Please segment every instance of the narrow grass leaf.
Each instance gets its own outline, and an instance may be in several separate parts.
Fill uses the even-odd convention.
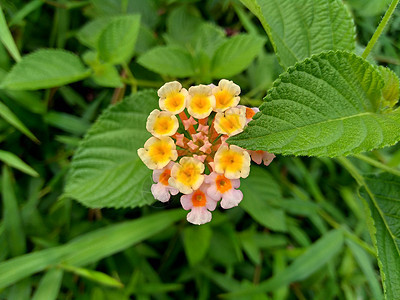
[[[186,227],[183,232],[183,242],[185,253],[190,265],[194,265],[201,262],[207,253],[209,248],[212,234],[211,226],[205,225],[204,226],[194,227]]]
[[[253,295],[259,293],[264,293],[275,290],[295,282],[303,280],[326,265],[336,255],[342,250],[344,239],[342,230],[334,230],[324,235],[316,242],[309,247],[307,249],[302,255],[298,257],[286,268],[281,272],[275,275],[269,279],[261,283],[257,286],[247,288],[237,292],[225,295],[226,297],[233,298],[241,296]]]
[[[0,7],[0,39],[9,52],[16,62],[18,62],[21,60],[21,56],[8,27],[1,6]]]
[[[183,218],[186,214],[183,210],[179,209],[154,214],[132,221],[125,222],[105,227],[78,237],[64,245],[23,255],[0,263],[0,289],[9,286],[22,279],[38,272],[42,271],[51,265],[56,265],[62,263],[79,267],[87,265],[124,250],[164,230],[169,227],[175,222]]]
[[[37,288],[33,296],[32,300],[56,300],[58,296],[62,281],[63,277],[63,270],[59,268],[52,268],[46,272],[41,279]]]
[[[39,143],[39,141],[33,134],[18,118],[3,102],[0,102],[0,116],[10,124],[28,137],[32,140],[37,143]]]
[[[95,282],[99,283],[106,286],[113,287],[122,288],[123,284],[119,281],[112,277],[104,273],[98,271],[77,267],[71,265],[61,264],[60,263],[59,267],[67,271],[74,273],[74,274]]]
[[[12,256],[17,256],[25,253],[26,249],[26,242],[19,208],[13,185],[11,172],[7,166],[3,166],[2,171],[2,192],[3,214],[3,220],[5,233],[6,235],[7,245],[9,252]]]
[[[1,150],[0,151],[0,161],[2,161],[6,164],[25,173],[34,177],[38,177],[39,175],[35,170],[20,159],[19,157],[12,153],[7,151]]]

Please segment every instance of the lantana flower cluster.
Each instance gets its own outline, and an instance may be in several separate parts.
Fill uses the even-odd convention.
[[[221,208],[228,209],[236,206],[241,202],[243,195],[239,189],[240,185],[240,178],[245,178],[249,175],[251,159],[258,164],[269,165],[275,156],[265,151],[249,151],[234,145],[228,145],[225,141],[231,136],[241,133],[247,124],[259,109],[239,105],[241,88],[231,81],[222,79],[217,86],[212,84],[192,86],[187,90],[177,81],[169,82],[163,85],[158,91],[160,109],[153,110],[147,119],[146,128],[152,135],[138,151],[138,155],[148,168],[153,169],[153,179],[154,183],[150,189],[156,200],[167,203],[172,195],[183,194],[180,199],[183,208],[190,211],[187,216],[187,220],[191,223],[200,225],[211,221],[211,211],[215,210],[219,200]]]

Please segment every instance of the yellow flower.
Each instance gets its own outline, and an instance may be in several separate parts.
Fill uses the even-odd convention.
[[[169,184],[172,186],[177,188],[181,193],[185,194],[189,194],[196,190],[200,187],[204,180],[204,175],[202,174],[205,168],[203,163],[196,159],[192,157],[183,157],[180,162],[175,164],[172,168],[171,172],[171,176],[169,179]]]
[[[164,84],[158,91],[158,96],[160,97],[159,101],[159,105],[162,110],[167,111],[173,114],[178,114],[184,110],[186,106],[186,102],[188,95],[187,89],[181,87],[183,86],[177,81],[172,81],[174,82],[169,82]]]
[[[189,87],[189,95],[187,103],[187,107],[189,114],[196,118],[201,119],[208,117],[212,111],[215,106],[215,98],[212,94],[212,90],[211,87],[204,85],[198,85],[200,86]]]
[[[216,104],[214,110],[217,112],[223,112],[229,108],[237,106],[240,100],[239,95],[241,91],[239,86],[234,83],[225,79],[222,79],[217,86],[213,88],[213,94],[216,100]]]
[[[150,114],[147,120],[146,129],[153,135],[157,137],[167,136],[171,136],[176,133],[179,126],[179,122],[176,116],[169,112],[165,111],[161,111],[161,113],[158,109],[154,109]]]
[[[160,137],[162,138],[151,137],[145,142],[144,147],[137,150],[138,155],[148,168],[153,170],[156,169],[161,169],[165,167],[170,161],[175,161],[178,156],[175,144],[173,140],[169,137]]]
[[[250,168],[250,162],[251,162],[249,154],[243,149],[237,146],[233,145],[222,145],[215,154],[214,161],[215,172],[222,174],[227,178],[230,179],[246,178],[249,174]]]
[[[242,106],[243,107],[237,107],[231,108],[222,113],[218,112],[215,117],[214,127],[217,133],[222,134],[227,134],[228,136],[232,136],[237,134],[243,131],[243,129],[246,124],[246,107]]]

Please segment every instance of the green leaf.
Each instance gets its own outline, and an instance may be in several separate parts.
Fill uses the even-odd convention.
[[[143,66],[150,70],[160,74],[179,77],[189,77],[194,75],[195,73],[194,65],[192,56],[186,51],[180,48],[171,46],[159,46],[155,47],[146,53],[139,57],[138,63]]]
[[[108,17],[103,17],[95,18],[95,19],[88,22],[78,31],[76,36],[79,41],[80,42],[84,45],[90,48],[95,49],[96,49],[98,44],[98,40],[101,34],[105,27],[115,19],[114,17]]]
[[[85,120],[76,116],[65,113],[58,112],[54,111],[50,111],[44,116],[44,120],[50,125],[63,130],[70,133],[81,135],[86,132],[90,124]]]
[[[76,275],[81,276],[85,278],[109,287],[116,287],[120,288],[124,285],[119,281],[112,277],[104,273],[98,271],[86,269],[64,264],[61,264],[60,267],[65,270],[73,273]]]
[[[2,161],[6,164],[27,174],[34,177],[38,177],[39,175],[35,170],[20,159],[19,157],[12,153],[7,151],[1,150],[0,151],[0,161]]]
[[[388,7],[391,2],[391,0],[348,0],[349,3],[357,13],[363,16],[373,16],[378,15],[384,12]]]
[[[151,171],[142,163],[137,154],[137,150],[142,147],[150,135],[145,129],[146,120],[150,112],[158,105],[158,98],[155,91],[145,91],[138,93],[107,109],[91,128],[80,145],[72,161],[70,175],[66,183],[65,196],[73,198],[90,207],[135,207],[151,203],[154,199],[151,194],[150,189]]]
[[[400,84],[398,76],[391,70],[388,68],[381,66],[379,66],[379,70],[384,80],[385,84],[382,91],[384,100],[386,101],[383,101],[383,106],[386,106],[390,108],[394,107],[398,102],[399,101],[400,93]]]
[[[370,286],[373,297],[373,299],[378,300],[384,299],[383,298],[381,287],[377,277],[376,272],[372,263],[370,259],[364,249],[360,246],[351,240],[346,238],[346,243],[349,247],[360,268],[363,272]]]
[[[0,39],[3,44],[7,49],[16,62],[19,62],[21,59],[21,57],[18,49],[11,34],[6,22],[1,5],[0,7]]]
[[[78,56],[68,51],[57,49],[42,49],[24,56],[21,61],[14,66],[1,84],[0,88],[15,90],[32,90],[49,88],[64,85],[84,79],[90,75],[90,71],[85,69]]]
[[[294,282],[303,280],[309,277],[309,276],[323,267],[336,255],[342,250],[343,244],[343,232],[340,230],[334,230],[322,236],[319,240],[309,247],[307,249],[303,254],[295,259],[287,268],[265,281],[254,287],[246,288],[240,291],[225,295],[231,298],[235,298],[246,295],[253,295],[259,293],[264,293],[275,290],[288,285]]]
[[[104,28],[99,37],[97,47],[100,58],[106,62],[114,64],[126,63],[132,58],[134,49],[138,35],[140,26],[140,15],[126,15],[114,19]]]
[[[249,10],[253,12],[261,22],[271,41],[280,61],[281,65],[286,68],[314,54],[329,50],[346,50],[353,51],[355,48],[355,28],[354,23],[350,15],[342,1],[338,0],[302,0],[298,1],[286,0],[274,1],[276,0],[240,0]]]
[[[400,177],[387,173],[383,173],[376,175],[369,175],[364,177],[365,185],[360,188],[360,194],[367,202],[369,209],[367,212],[368,219],[367,219],[374,245],[377,251],[378,259],[378,263],[380,268],[386,299],[396,299],[400,292],[400,233]]]
[[[240,207],[244,209],[249,215],[262,225],[272,230],[281,231],[286,231],[287,229],[285,218],[285,214],[283,210],[277,207],[272,206],[271,204],[282,198],[280,187],[269,173],[262,168],[253,166],[249,177],[241,180],[241,185],[240,189],[243,193],[243,199],[240,204]]]
[[[183,232],[183,243],[185,251],[186,256],[191,266],[195,265],[201,262],[207,253],[209,248],[212,234],[212,231],[209,225],[205,225],[203,226],[199,226],[193,227],[195,226],[186,227]]]
[[[50,266],[62,263],[79,267],[87,265],[126,249],[168,228],[175,222],[185,217],[186,212],[180,209],[153,214],[136,220],[108,226],[78,237],[64,245],[44,250],[23,255],[0,263],[0,289],[9,286],[22,279],[30,276],[45,269]]]
[[[286,155],[333,156],[354,154],[395,144],[400,138],[400,110],[384,113],[379,110],[382,99],[382,89],[384,84],[379,72],[370,64],[356,55],[341,51],[323,53],[306,60],[289,69],[276,80],[273,87],[269,92],[260,108],[261,112],[257,114],[243,133],[229,139],[228,142],[252,150],[262,150]]]
[[[4,103],[0,102],[0,116],[10,124],[16,128],[32,140],[37,143],[39,143],[39,141],[33,134],[18,118]]]
[[[39,283],[37,290],[33,296],[32,300],[56,300],[59,293],[60,287],[62,282],[63,274],[63,270],[57,268],[53,268],[48,271],[43,276]]]
[[[211,71],[213,78],[223,78],[230,77],[239,73],[246,69],[261,50],[266,41],[265,39],[257,35],[245,34],[239,34],[226,40],[216,51],[212,60]]]
[[[26,245],[25,236],[24,232],[20,213],[16,196],[14,190],[11,172],[7,166],[3,166],[2,171],[2,192],[3,214],[3,220],[4,226],[7,242],[7,246],[12,256],[17,256],[25,253],[26,249]]]

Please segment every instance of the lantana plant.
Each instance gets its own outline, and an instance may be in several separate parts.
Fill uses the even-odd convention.
[[[263,163],[268,166],[276,155],[263,151],[249,151],[234,145],[229,145],[225,142],[229,137],[240,133],[257,112],[259,108],[250,108],[239,104],[241,91],[239,86],[231,81],[222,78],[216,86],[212,84],[192,86],[187,90],[177,81],[169,82],[163,85],[158,91],[160,110],[156,109],[151,112],[147,119],[146,128],[152,135],[138,151],[138,155],[148,168],[153,170],[153,179],[154,183],[151,188],[154,198],[162,202],[166,202],[170,200],[171,195],[183,194],[180,199],[183,208],[190,211],[187,216],[188,222],[199,225],[210,222],[212,218],[211,211],[215,210],[219,200],[222,208],[227,209],[235,207],[241,202],[243,195],[239,189],[240,185],[240,178],[245,178],[249,175],[251,159],[258,164]]]

